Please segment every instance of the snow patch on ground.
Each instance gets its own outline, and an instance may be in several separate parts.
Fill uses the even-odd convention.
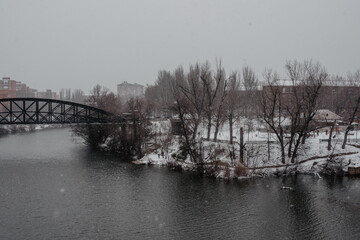
[[[347,172],[349,167],[360,167],[360,148],[355,146],[360,146],[360,132],[352,131],[348,139],[350,140],[345,149],[341,148],[344,135],[343,131],[335,133],[332,139],[332,147],[329,152],[327,148],[328,143],[326,140],[329,136],[325,128],[321,129],[317,132],[310,135],[307,139],[305,144],[300,145],[295,164],[290,164],[290,159],[286,158],[286,164],[281,164],[281,152],[275,135],[265,132],[259,123],[255,121],[250,124],[252,129],[248,129],[246,125],[240,125],[247,121],[242,119],[239,123],[234,125],[234,145],[229,144],[229,126],[225,123],[219,131],[217,142],[204,140],[206,136],[206,130],[205,126],[201,126],[198,133],[202,148],[202,154],[205,168],[210,169],[215,168],[214,176],[221,178],[238,178],[297,172],[307,174],[314,174],[316,177],[320,173],[326,172],[327,169],[332,171],[335,165],[339,171]],[[174,137],[167,149],[159,148],[141,158],[137,162],[141,164],[151,164],[167,166],[178,166],[185,170],[196,169],[196,164],[192,163],[189,158],[185,159],[180,159],[174,156],[178,155],[180,150],[179,137]],[[244,128],[245,157],[244,162],[247,167],[246,173],[238,169],[242,166],[239,162],[239,144],[240,126]],[[156,121],[153,125],[160,137],[166,135],[169,131],[171,122],[167,121]],[[231,155],[235,151],[235,160]],[[268,145],[268,141],[273,142]]]

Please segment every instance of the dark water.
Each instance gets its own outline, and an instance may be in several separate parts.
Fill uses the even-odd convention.
[[[186,173],[173,172],[161,167],[138,166],[125,162],[116,161],[117,157],[90,151],[79,139],[73,139],[68,130],[57,129],[0,137],[0,239],[360,239],[360,178],[333,177],[320,179],[310,176],[259,179],[237,182],[224,182],[212,179],[199,177]],[[293,187],[292,191],[279,189],[283,185]]]

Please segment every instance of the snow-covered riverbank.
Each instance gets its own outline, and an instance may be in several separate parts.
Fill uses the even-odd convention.
[[[47,124],[37,125],[32,124],[30,125],[6,125],[0,126],[0,135],[11,134],[25,132],[37,131],[40,130],[52,128],[61,128],[65,126],[63,125],[56,125],[58,124],[52,125]],[[66,125],[65,127],[67,127]]]
[[[295,163],[290,163],[290,159],[286,159],[286,164],[281,163],[280,149],[274,136],[258,129],[244,134],[245,144],[245,154],[244,165],[240,164],[239,159],[239,144],[235,141],[234,145],[228,144],[229,132],[227,125],[224,125],[219,133],[217,142],[203,140],[205,136],[205,131],[203,128],[200,132],[199,144],[201,144],[204,170],[205,174],[209,173],[218,178],[238,178],[269,175],[288,174],[294,173],[313,174],[317,176],[324,174],[340,174],[347,173],[349,167],[360,167],[360,132],[353,131],[349,137],[348,144],[344,150],[341,147],[344,135],[342,132],[338,132],[332,139],[332,147],[330,151],[327,150],[327,143],[328,136],[325,128],[308,137],[305,144],[301,145]],[[160,143],[160,148],[147,153],[144,157],[135,162],[138,164],[151,164],[169,166],[179,168],[185,170],[193,170],[198,169],[198,165],[190,161],[189,155],[184,160],[180,150],[179,137],[173,137],[169,146],[163,148]],[[159,122],[154,122],[154,127],[159,133],[159,138],[166,136],[165,132],[168,131],[169,123]],[[235,131],[235,135],[239,137],[239,125]],[[268,144],[268,139],[272,142]]]

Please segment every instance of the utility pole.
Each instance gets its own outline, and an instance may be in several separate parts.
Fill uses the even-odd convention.
[[[243,129],[241,126],[240,131],[240,163],[243,164],[244,164],[244,148],[243,139],[244,131],[243,133]]]

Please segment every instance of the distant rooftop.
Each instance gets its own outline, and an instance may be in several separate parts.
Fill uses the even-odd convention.
[[[340,116],[333,112],[327,109],[320,109],[316,111],[314,118],[314,120],[321,121],[328,121],[341,120],[342,118]]]
[[[351,87],[360,87],[360,82],[358,82],[347,80],[339,81],[341,80],[332,80],[331,79],[323,81],[323,86],[332,86]],[[293,82],[291,80],[287,79],[279,79],[275,84],[275,86],[293,86]],[[260,85],[263,86],[269,86],[269,84],[268,83],[264,81],[260,81]]]
[[[131,84],[133,83],[127,83],[129,82],[125,81],[124,82],[117,85],[118,86],[139,86],[144,87],[144,86],[137,83]]]

